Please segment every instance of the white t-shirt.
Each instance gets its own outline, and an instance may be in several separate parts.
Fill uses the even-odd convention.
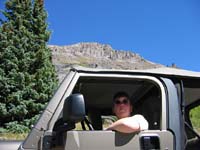
[[[135,115],[130,118],[132,118],[137,121],[140,127],[140,130],[148,130],[149,125],[147,121],[142,115],[138,114]]]

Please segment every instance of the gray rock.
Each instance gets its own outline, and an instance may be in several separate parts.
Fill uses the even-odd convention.
[[[111,46],[106,44],[92,43],[80,43],[72,45],[64,46],[49,45],[49,47],[52,51],[52,58],[53,63],[56,67],[59,77],[60,82],[70,67],[74,65],[78,65],[93,68],[117,69],[148,69],[152,68],[165,67],[164,65],[159,64],[146,60],[138,54],[135,53],[130,51],[118,50],[113,50]]]

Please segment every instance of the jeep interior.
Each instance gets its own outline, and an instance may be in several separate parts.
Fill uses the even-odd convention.
[[[139,79],[134,79],[136,80],[131,79],[107,78],[93,78],[80,78],[73,92],[74,93],[79,93],[83,94],[86,106],[87,115],[89,119],[95,130],[102,130],[104,127],[103,123],[108,122],[114,120],[114,117],[112,112],[113,98],[114,94],[120,91],[125,91],[130,95],[133,106],[133,114],[142,114],[149,122],[149,129],[160,129],[161,100],[160,95],[160,91],[156,84],[151,81]]]
[[[113,95],[119,91],[124,91],[128,93],[130,97],[131,102],[133,105],[133,114],[141,114],[149,121],[149,130],[160,130],[161,114],[161,92],[159,86],[154,81],[145,79],[135,78],[136,79],[105,77],[81,77],[77,82],[70,97],[75,97],[73,96],[79,94],[83,96],[84,101],[85,105],[85,111],[86,113],[84,118],[81,122],[80,115],[78,121],[72,119],[74,123],[70,122],[67,123],[63,121],[66,116],[64,116],[65,113],[69,113],[68,114],[67,118],[70,118],[73,113],[71,109],[67,112],[64,109],[63,111],[63,117],[59,120],[56,123],[53,130],[56,131],[57,136],[56,140],[56,145],[62,145],[62,137],[64,137],[67,130],[81,131],[88,131],[93,130],[92,134],[96,134],[100,131],[107,132],[108,136],[112,136],[109,131],[104,130],[107,126],[116,120],[116,118],[112,112],[113,100]],[[135,134],[128,134],[116,133],[116,136],[120,139],[124,138],[126,144]],[[153,138],[158,142],[154,144],[154,147],[159,147],[159,139],[157,135]],[[85,134],[90,134],[87,132],[78,132],[79,136],[83,136]],[[120,140],[116,140],[118,145],[123,145],[123,142]],[[88,139],[91,135],[87,135]],[[67,100],[72,98],[67,97]],[[130,148],[133,143],[130,143]],[[68,132],[69,134],[72,132]]]

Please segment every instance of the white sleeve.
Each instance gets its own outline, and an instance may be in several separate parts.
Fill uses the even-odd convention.
[[[146,119],[141,115],[137,114],[138,115],[131,116],[139,123],[140,129],[141,130],[148,130],[149,125]]]

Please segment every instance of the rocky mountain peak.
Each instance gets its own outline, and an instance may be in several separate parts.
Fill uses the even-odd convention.
[[[164,67],[163,65],[154,63],[150,61],[146,60],[138,54],[135,53],[131,51],[119,50],[114,50],[110,45],[97,43],[78,43],[73,45],[63,46],[49,45],[49,47],[52,51],[52,56],[54,65],[55,65],[58,72],[60,78],[61,78],[65,75],[68,70],[68,68],[72,66],[73,65],[79,65],[87,67],[95,68],[116,69],[147,69],[151,68]]]

